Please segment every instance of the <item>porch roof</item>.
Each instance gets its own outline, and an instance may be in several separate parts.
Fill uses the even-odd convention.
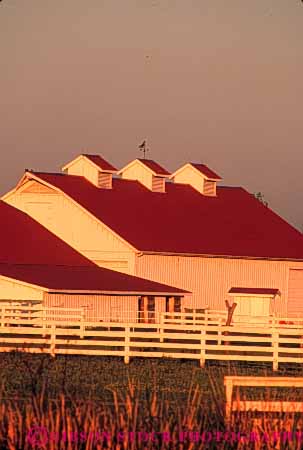
[[[51,292],[82,293],[108,294],[111,295],[143,295],[166,296],[182,296],[190,292],[180,289],[130,275],[95,266],[77,266],[51,265],[53,266],[44,265],[0,264],[0,276],[15,280],[33,286],[41,288],[46,291]]]

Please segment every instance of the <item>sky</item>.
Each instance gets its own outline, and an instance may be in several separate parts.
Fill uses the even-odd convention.
[[[60,171],[63,165],[81,153],[100,154],[119,168],[134,159],[142,156],[137,146],[146,138],[149,150],[147,156],[172,171],[189,161],[205,163],[222,176],[224,185],[242,186],[252,193],[261,191],[271,208],[299,229],[303,231],[303,191],[302,186],[303,148],[303,3],[299,0],[57,0],[1,0],[0,5],[0,163],[1,170],[0,195],[14,187],[26,168],[48,171]]]

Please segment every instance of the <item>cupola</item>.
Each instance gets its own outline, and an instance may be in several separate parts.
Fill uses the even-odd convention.
[[[152,160],[146,159],[136,159],[123,167],[118,173],[122,178],[127,179],[134,180],[138,181],[150,190],[154,192],[165,193],[165,180],[169,178],[170,173],[156,162]]]
[[[61,169],[69,175],[75,175],[82,176],[99,188],[108,189],[112,189],[112,180],[113,174],[117,174],[117,169],[100,156],[100,155],[82,154]]]
[[[174,172],[170,177],[175,183],[188,184],[190,185],[202,194],[206,196],[217,196],[216,192],[217,182],[221,180],[221,177],[205,165],[196,163],[188,163],[183,166]]]

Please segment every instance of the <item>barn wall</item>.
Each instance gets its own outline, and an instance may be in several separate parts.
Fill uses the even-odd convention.
[[[44,304],[49,307],[76,308],[85,308],[87,319],[90,320],[116,321],[121,319],[133,322],[137,316],[138,312],[138,296],[120,296],[98,295],[57,294],[45,293],[44,298]],[[165,312],[165,297],[156,297],[156,312]]]
[[[26,286],[16,282],[4,279],[0,277],[0,301],[11,300],[43,300],[43,291],[41,290]]]
[[[232,259],[192,257],[172,256],[144,255],[136,258],[136,275],[194,292],[192,297],[184,296],[184,306],[192,308],[200,308],[206,306],[215,309],[225,309],[224,301],[230,297],[226,294],[231,287],[245,287],[278,288],[282,295],[273,302],[272,311],[283,315],[287,314],[288,283],[290,267],[294,266],[293,262]],[[298,265],[303,268],[303,263],[299,263]]]
[[[6,202],[28,214],[63,240],[82,254],[90,259],[100,266],[130,274],[134,274],[134,253],[130,250],[129,246],[116,236],[103,225],[62,194],[55,191],[50,192],[46,191],[41,192],[40,183],[29,182],[30,192],[26,192],[26,186],[22,187],[25,191],[14,193],[5,200]]]
[[[289,270],[289,290],[288,311],[288,315],[303,315],[303,267],[299,268],[299,267],[296,268],[294,267]]]
[[[59,294],[46,293],[44,300],[45,305],[52,307],[77,308],[85,308],[86,314],[88,320],[94,320],[98,321],[102,319],[103,321],[110,320],[117,320],[123,316],[125,318],[129,320],[136,315],[137,309],[137,296],[115,296],[99,295]]]

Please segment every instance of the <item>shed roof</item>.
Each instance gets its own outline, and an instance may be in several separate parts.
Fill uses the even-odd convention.
[[[36,172],[27,174],[30,177],[34,177],[60,190],[88,211],[136,249],[145,252],[180,254],[198,254],[214,256],[273,259],[303,260],[303,235],[269,208],[265,206],[244,189],[240,187],[217,187],[217,197],[203,196],[190,186],[176,183],[166,183],[166,194],[160,196],[146,188],[139,181],[120,179],[114,179],[112,190],[100,190],[82,176],[50,174]]]
[[[62,266],[32,265],[22,265],[0,264],[0,275],[12,279],[32,285],[41,287],[54,292],[92,292],[102,294],[123,295],[157,295],[155,296],[170,295],[180,296],[190,292],[159,283],[96,266]]]

